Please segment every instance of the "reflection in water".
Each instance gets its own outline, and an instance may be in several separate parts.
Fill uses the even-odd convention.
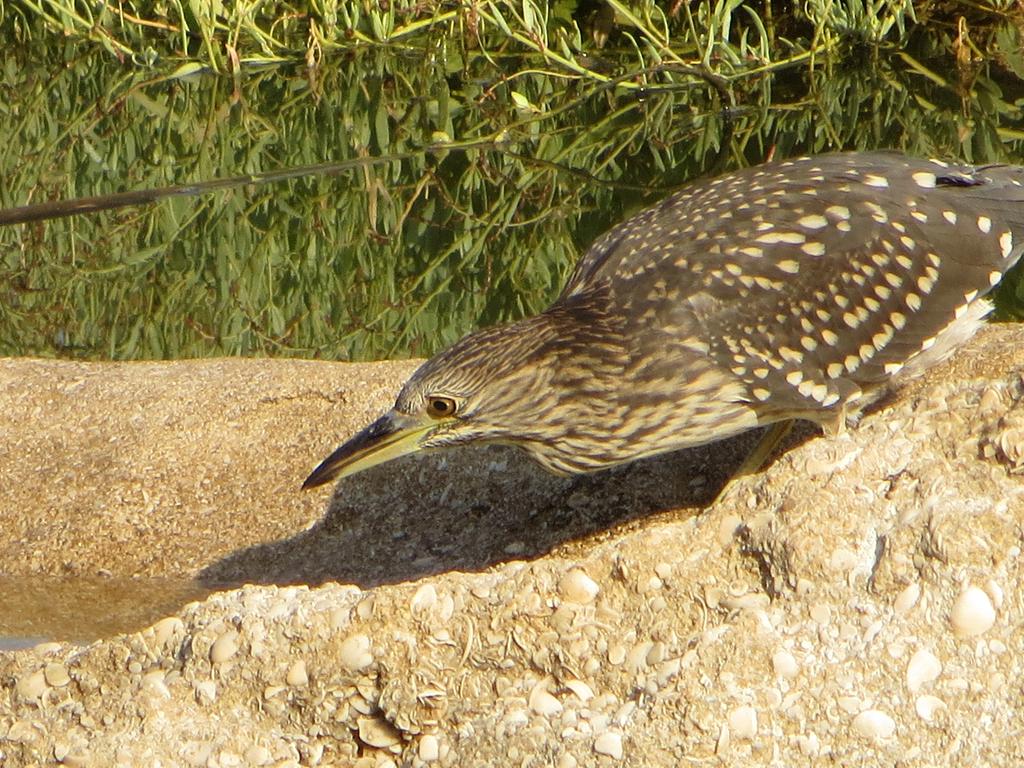
[[[100,638],[139,630],[180,609],[183,604],[202,599],[215,590],[186,579],[143,579],[88,577],[0,576],[0,651],[29,647],[43,641],[90,642]]]
[[[320,163],[377,160],[348,172],[245,187],[28,226],[0,227],[0,354],[132,359],[257,355],[362,359],[431,354],[475,327],[538,312],[556,295],[579,253],[608,227],[687,180],[777,156],[842,149],[898,148],[915,155],[955,157],[982,164],[1022,156],[1020,35],[1011,24],[992,39],[986,60],[967,65],[948,53],[945,28],[915,34],[904,49],[880,48],[865,56],[835,46],[785,68],[763,68],[757,55],[714,61],[730,78],[718,88],[689,69],[638,69],[634,44],[601,49],[602,68],[620,77],[578,77],[528,53],[495,58],[476,48],[457,54],[434,38],[402,39],[405,46],[423,45],[422,56],[379,49],[326,59],[312,80],[306,67],[245,70],[234,80],[210,76],[161,78],[144,69],[133,72],[100,49],[68,55],[15,45],[0,52],[0,96],[18,120],[0,120],[0,207],[206,181]],[[790,55],[789,44],[781,42],[775,60]]]

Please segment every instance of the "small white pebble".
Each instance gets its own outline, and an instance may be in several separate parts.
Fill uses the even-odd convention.
[[[734,709],[728,716],[728,722],[731,730],[736,737],[744,739],[751,740],[756,736],[758,728],[757,714],[755,709],[748,705],[743,705]]]
[[[351,671],[358,671],[370,665],[373,661],[373,656],[370,650],[370,640],[366,635],[359,633],[346,638],[341,644],[338,651],[338,660],[345,668]]]
[[[624,661],[627,669],[631,672],[636,673],[642,671],[648,664],[648,656],[653,649],[654,645],[653,641],[641,641],[634,645],[627,654]]]
[[[564,600],[583,605],[588,604],[594,600],[600,591],[600,586],[581,569],[574,568],[563,576],[559,584],[559,590]]]
[[[167,617],[156,622],[151,628],[154,634],[154,640],[157,648],[162,649],[168,641],[176,634],[184,631],[184,624],[180,618],[175,617]]]
[[[915,700],[915,710],[919,717],[926,722],[932,722],[941,710],[946,709],[946,705],[942,700],[935,696],[931,695],[922,695]]]
[[[210,648],[210,660],[215,664],[224,662],[234,657],[239,650],[238,639],[238,632],[234,630],[229,630],[218,637]]]
[[[621,734],[611,731],[606,731],[598,736],[595,740],[593,748],[596,753],[608,756],[616,760],[623,758],[623,747]]]
[[[273,757],[271,753],[266,747],[259,745],[252,745],[244,752],[244,759],[248,765],[257,766],[262,766],[270,763]]]
[[[988,594],[997,610],[1001,609],[1004,601],[1004,593],[1000,585],[995,581],[991,579],[986,582],[985,589],[986,593]]]
[[[743,524],[742,519],[735,515],[727,515],[722,520],[719,526],[718,537],[719,544],[724,548],[728,548],[732,544],[737,533]]]
[[[305,660],[299,659],[291,665],[286,675],[286,681],[289,686],[297,687],[306,686],[309,681]]]
[[[816,734],[813,732],[806,736],[802,735],[798,737],[798,745],[802,753],[808,757],[816,757],[820,752],[820,741]]]
[[[205,680],[195,684],[194,689],[195,696],[198,703],[203,704],[213,703],[217,697],[217,684],[212,680]]]
[[[831,612],[829,606],[824,603],[815,603],[810,607],[809,614],[812,620],[821,625],[825,625],[829,623],[831,616]]]
[[[911,693],[918,693],[924,685],[933,681],[941,674],[942,666],[938,658],[927,649],[921,649],[915,652],[908,663],[906,674],[907,686]]]
[[[574,679],[564,684],[581,702],[586,702],[594,697],[594,692],[590,686],[582,680]]]
[[[718,755],[723,755],[728,749],[731,743],[731,734],[729,726],[726,724],[722,724],[715,746],[715,753]]]
[[[892,717],[878,709],[870,709],[862,712],[854,718],[853,726],[858,734],[874,741],[880,741],[892,737],[895,732],[896,724]]]
[[[777,676],[788,679],[794,678],[799,672],[799,666],[794,656],[786,650],[778,650],[772,657],[773,670]]]
[[[918,582],[913,582],[901,591],[894,601],[894,611],[899,615],[906,615],[916,604],[920,598],[921,590],[920,586]]]
[[[615,666],[622,664],[626,658],[627,652],[626,648],[621,644],[617,643],[608,649],[608,658],[610,663]]]
[[[54,662],[46,665],[44,669],[44,677],[47,684],[53,687],[61,688],[70,682],[70,677],[64,664],[58,662]]]
[[[954,603],[950,616],[950,620],[955,634],[960,637],[974,637],[982,634],[993,626],[996,616],[995,610],[989,597],[982,589],[971,585],[963,591]]]
[[[16,691],[21,698],[27,700],[40,698],[45,693],[48,688],[43,671],[40,670],[24,676],[18,680],[16,687]]]
[[[440,746],[437,736],[430,734],[425,734],[420,739],[418,747],[418,755],[421,760],[425,762],[433,762],[438,760],[440,756]]]
[[[621,727],[627,726],[637,708],[637,705],[635,701],[626,701],[615,714],[614,718],[614,722]]]
[[[410,602],[410,607],[413,613],[420,613],[429,611],[435,607],[438,601],[437,589],[430,583],[421,585],[414,594]]]
[[[543,684],[539,684],[533,688],[529,698],[529,705],[531,710],[537,714],[546,717],[554,716],[562,712],[563,706],[559,700],[545,689]]]
[[[872,643],[884,627],[884,623],[880,620],[874,620],[867,628],[864,633],[863,637],[864,643]]]
[[[682,657],[674,657],[666,660],[657,666],[655,682],[659,686],[663,686],[678,675],[682,667]]]
[[[143,677],[141,682],[140,689],[149,695],[158,698],[168,700],[173,696],[165,682],[165,671],[160,669],[146,673]]]
[[[840,708],[852,715],[860,712],[864,709],[865,703],[857,696],[850,695],[838,697],[837,702]]]

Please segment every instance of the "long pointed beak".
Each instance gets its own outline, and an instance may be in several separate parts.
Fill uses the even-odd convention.
[[[303,489],[319,486],[336,479],[340,479],[417,450],[420,438],[436,426],[436,422],[423,422],[392,410],[371,424],[335,450],[306,479],[302,485]]]

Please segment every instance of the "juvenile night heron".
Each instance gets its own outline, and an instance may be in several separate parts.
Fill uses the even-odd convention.
[[[561,474],[590,472],[648,456],[715,441],[761,425],[805,418],[831,434],[894,381],[917,374],[946,357],[977,330],[992,307],[984,297],[1024,252],[1024,168],[1007,166],[970,167],[913,159],[892,153],[845,153],[797,159],[746,169],[689,186],[610,230],[587,250],[554,305],[537,316],[472,333],[421,366],[402,389],[392,410],[337,449],[312,472],[303,487],[316,486],[412,452],[470,443],[494,442],[520,446],[547,470]]]

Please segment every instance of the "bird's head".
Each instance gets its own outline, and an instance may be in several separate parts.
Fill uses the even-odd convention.
[[[554,457],[549,462],[550,447],[572,424],[574,417],[564,407],[567,401],[580,398],[581,388],[600,382],[598,367],[606,366],[609,346],[599,337],[607,337],[599,318],[591,317],[584,305],[573,307],[560,307],[518,322],[474,332],[423,364],[403,387],[392,409],[339,447],[318,466],[303,483],[303,488],[315,487],[411,453],[470,443],[504,443],[522,446],[551,471],[565,471]],[[602,350],[606,353],[591,366],[588,361]]]

